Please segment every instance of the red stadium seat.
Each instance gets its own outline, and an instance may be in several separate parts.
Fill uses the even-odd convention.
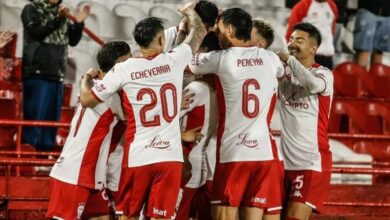
[[[362,67],[352,62],[346,62],[337,66],[333,71],[334,77],[334,81],[335,93],[341,96],[358,97],[362,97],[367,95],[366,87],[364,83],[364,77],[368,74],[366,70]]]
[[[381,98],[385,98],[390,99],[390,67],[382,64],[377,63],[372,65],[368,76],[364,81],[366,84],[370,94],[371,94],[375,97]]]
[[[22,115],[21,105],[22,99],[22,92],[21,85],[17,83],[14,83],[6,81],[0,81],[0,119],[21,119]],[[0,126],[0,147],[10,147],[15,145],[14,137],[17,131],[17,127]]]
[[[380,106],[376,106],[372,107],[367,100],[363,99],[338,99],[336,98],[333,103],[330,120],[329,127],[329,131],[337,133],[339,132],[344,133],[357,134],[361,133],[366,134],[383,134],[384,130],[382,118],[387,117],[384,110]]]
[[[72,84],[63,84],[63,102],[62,106],[67,107],[71,106],[70,105],[72,90]]]
[[[366,112],[369,118],[370,122],[368,126],[372,127],[376,125],[379,132],[379,133],[386,134],[390,134],[390,105],[382,102],[383,103],[379,102],[378,103],[374,102],[369,102],[371,103],[368,103],[366,108]]]

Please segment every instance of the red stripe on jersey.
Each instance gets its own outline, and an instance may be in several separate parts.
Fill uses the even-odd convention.
[[[225,129],[226,111],[225,100],[223,88],[220,79],[216,75],[215,80],[216,86],[216,90],[218,101],[219,118],[219,122],[217,136],[217,149],[216,162],[217,164],[220,163],[220,156],[221,140]]]
[[[100,149],[103,142],[110,130],[110,126],[114,119],[114,113],[109,109],[102,114],[96,124],[92,132],[85,150],[81,164],[78,181],[78,185],[90,188],[95,188],[95,175],[98,158],[100,153]]]
[[[86,108],[82,107],[81,106],[80,104],[79,107],[81,107],[80,113],[77,121],[74,133],[74,138],[77,134],[79,129],[79,127],[82,121]]]
[[[119,120],[118,122],[113,129],[112,137],[111,139],[109,153],[110,154],[114,151],[119,144],[122,137],[125,131],[126,127],[126,126],[125,122]]]
[[[330,108],[331,102],[331,96],[323,96],[319,94],[318,93],[319,105],[319,109],[317,127],[317,138],[319,150],[323,150],[328,151],[329,149],[328,131],[329,115]]]
[[[95,93],[93,90],[90,90],[92,95],[93,95],[96,100],[100,102],[103,102]]]
[[[279,160],[277,149],[276,143],[275,142],[271,136],[272,136],[270,126],[271,121],[274,111],[276,104],[276,94],[274,93],[271,99],[271,101],[269,109],[267,116],[267,122],[268,128],[270,132],[270,137],[272,149],[273,157],[274,159]]]
[[[198,106],[192,109],[187,115],[187,119],[186,128],[185,130],[188,130],[199,127],[203,127],[205,124],[205,113],[206,115],[205,109],[205,105],[201,105],[203,106]],[[196,145],[193,143],[185,143],[182,145],[189,148],[189,151],[193,150],[191,149]]]
[[[134,140],[134,138],[136,130],[136,126],[133,108],[126,94],[123,90],[120,92],[121,96],[122,103],[127,120],[127,125],[125,133],[125,138],[124,151],[122,163],[122,167],[123,167],[127,168],[128,166],[130,146]]]

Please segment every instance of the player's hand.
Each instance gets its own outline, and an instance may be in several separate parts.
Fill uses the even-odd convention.
[[[84,76],[88,76],[91,80],[92,79],[98,78],[101,73],[101,70],[100,69],[90,68],[85,74]]]
[[[278,52],[277,54],[279,57],[283,62],[287,62],[288,58],[289,60],[290,55],[288,53],[282,52]]]
[[[90,15],[90,7],[89,5],[85,5],[82,9],[78,8],[77,7],[76,13],[74,17],[75,17],[75,21],[76,23],[80,23],[84,22],[86,18]]]
[[[203,137],[203,136],[200,132],[200,131],[202,128],[203,127],[199,127],[191,129],[190,129],[181,133],[181,137],[182,141],[187,142],[194,142],[198,143]]]
[[[194,9],[197,3],[195,2],[191,2],[187,3],[183,8],[178,9],[178,12],[182,14],[184,16],[188,16],[192,13],[196,11]]]
[[[3,32],[0,32],[0,48],[2,48],[11,41],[14,35],[14,33],[7,31]]]
[[[194,100],[191,98],[193,98],[195,94],[192,93],[190,94],[188,89],[187,89],[183,91],[182,95],[181,110],[184,110],[189,108],[191,103],[193,103]]]
[[[64,17],[67,17],[69,14],[69,8],[64,5],[60,5],[58,11],[58,16],[66,18]]]

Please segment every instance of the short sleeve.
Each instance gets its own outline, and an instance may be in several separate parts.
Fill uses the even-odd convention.
[[[283,77],[285,73],[285,69],[283,65],[283,64],[278,56],[273,52],[269,51],[271,54],[272,63],[276,64],[275,65],[276,71],[276,76],[277,78],[281,78]]]
[[[121,71],[119,71],[119,69],[114,67],[104,76],[103,80],[99,81],[93,86],[92,90],[92,94],[100,101],[105,101],[107,100],[121,88],[121,79],[120,74],[121,76]]]
[[[333,94],[333,76],[332,72],[329,69],[323,68],[316,70],[315,76],[321,79],[325,82],[325,88],[320,94],[324,96],[328,96]]]
[[[165,30],[164,31],[165,43],[164,48],[164,52],[166,52],[170,51],[173,47],[174,46],[177,34],[177,27],[175,26],[173,27],[171,27]]]
[[[180,69],[184,69],[190,63],[192,56],[192,51],[191,47],[187,44],[185,43],[183,43],[173,49],[172,51],[167,53],[168,55],[172,60],[178,67]]]
[[[219,68],[220,57],[221,55],[221,51],[211,51],[213,52],[205,53],[195,54],[192,59],[191,63],[190,63],[189,68],[193,74],[202,74],[217,73]]]

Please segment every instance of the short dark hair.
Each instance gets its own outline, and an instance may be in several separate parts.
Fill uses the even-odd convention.
[[[318,47],[321,45],[322,40],[322,36],[319,30],[315,26],[310,23],[304,22],[300,23],[299,23],[293,26],[292,30],[294,31],[296,30],[300,30],[308,33],[310,37],[315,39]]]
[[[274,32],[274,30],[271,25],[268,21],[262,18],[255,18],[257,19],[253,19],[253,25],[256,30],[256,32],[260,35],[265,39],[267,44],[266,47],[269,47],[273,42],[275,37]]]
[[[113,41],[104,44],[97,54],[96,58],[100,69],[104,72],[108,72],[116,63],[117,59],[122,56],[124,56],[130,53],[130,48],[128,44],[126,42],[122,41]]]
[[[251,15],[244,10],[240,8],[231,8],[226,10],[221,14],[221,18],[222,20],[224,25],[231,25],[235,28],[236,34],[235,38],[242,40],[247,41],[251,39],[251,33],[253,26],[252,18]]]
[[[214,26],[218,16],[218,7],[213,3],[209,1],[201,0],[196,5],[194,9],[197,12],[201,19],[203,23],[209,27],[213,27]]]
[[[216,50],[220,50],[221,49],[219,45],[219,40],[215,32],[209,32],[204,38],[200,47],[201,48],[207,48],[207,50],[208,52]]]
[[[155,17],[150,17],[142,20],[137,23],[134,29],[133,35],[135,40],[139,46],[144,47],[148,47],[155,37],[159,32],[164,30],[163,24],[164,24],[163,20],[159,18]]]

